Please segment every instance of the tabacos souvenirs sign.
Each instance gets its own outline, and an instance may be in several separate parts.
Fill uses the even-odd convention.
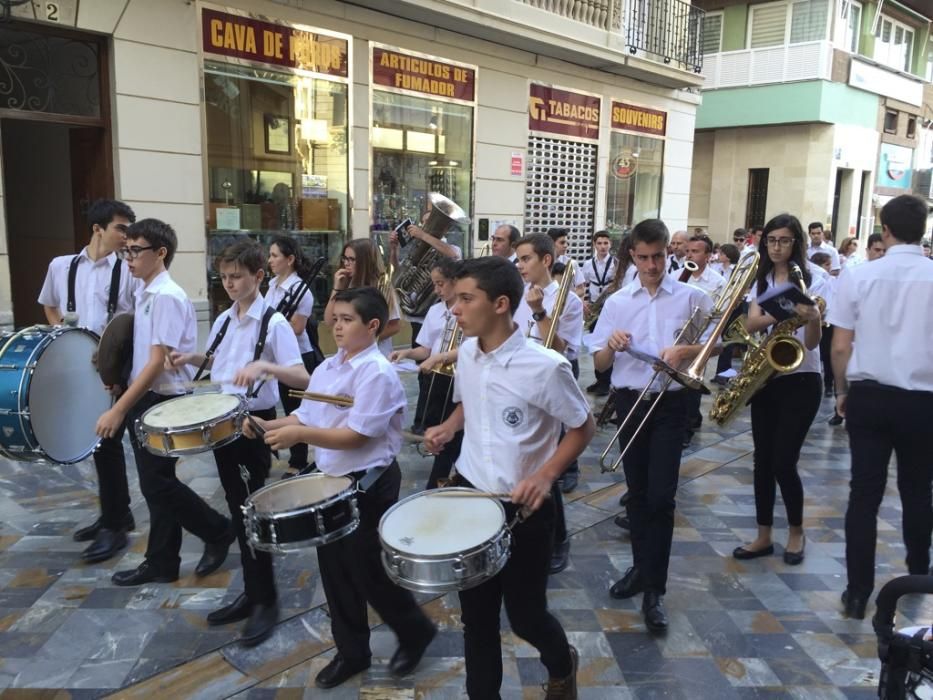
[[[529,102],[529,130],[545,132],[566,136],[597,140],[599,130],[601,97],[594,96],[533,83],[530,87]]]
[[[613,100],[611,104],[611,117],[610,124],[612,129],[634,132],[663,137],[666,133],[666,112],[631,105]]]
[[[341,77],[348,77],[348,42],[343,39],[242,16],[203,8],[202,13],[203,50],[207,53],[243,59]]]
[[[475,70],[466,67],[373,46],[373,84],[412,91],[435,97],[450,98],[465,101],[474,101],[475,91]]]

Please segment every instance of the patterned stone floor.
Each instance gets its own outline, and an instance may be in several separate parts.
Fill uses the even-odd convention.
[[[827,427],[828,399],[808,438],[800,464],[806,491],[807,558],[801,567],[786,567],[778,556],[744,563],[731,559],[730,551],[754,533],[751,444],[747,414],[723,431],[704,426],[684,456],[667,604],[672,628],[664,638],[647,635],[638,612],[639,599],[615,602],[606,590],[632,562],[627,536],[612,524],[624,486],[620,476],[600,474],[597,460],[610,435],[600,433],[581,460],[582,479],[566,510],[573,535],[570,568],[551,579],[549,601],[581,655],[580,700],[643,698],[874,698],[879,664],[870,623],[842,619],[837,598],[844,585],[844,512],[847,493],[848,455],[844,429]],[[282,604],[282,621],[268,642],[250,651],[236,645],[237,628],[208,628],[205,613],[233,599],[243,587],[235,554],[217,574],[199,581],[192,574],[202,546],[192,535],[185,538],[181,579],[177,583],[118,589],[109,583],[112,572],[141,562],[148,518],[131,466],[134,512],[138,527],[125,554],[98,566],[82,566],[72,530],[96,517],[96,490],[91,462],[68,467],[0,461],[0,696],[13,698],[114,696],[131,698],[315,697],[339,699],[458,698],[463,696],[462,640],[456,595],[423,598],[426,608],[442,629],[415,675],[399,683],[386,673],[386,661],[394,650],[394,636],[373,618],[373,668],[344,686],[328,692],[315,690],[313,676],[333,655],[327,613],[312,551],[296,553],[277,559],[277,578]],[[504,698],[540,698],[545,673],[531,648],[506,631],[503,648],[505,664]],[[879,582],[903,572],[899,503],[890,487],[879,517]],[[225,506],[212,461],[200,457],[181,460],[178,474],[220,510]],[[421,489],[430,465],[408,446],[400,457],[405,477],[403,496]],[[933,619],[933,607],[924,600],[907,601],[901,623]],[[777,543],[784,541],[786,521],[777,513]],[[415,392],[412,377],[405,377],[410,396]],[[585,362],[582,383],[592,374]]]

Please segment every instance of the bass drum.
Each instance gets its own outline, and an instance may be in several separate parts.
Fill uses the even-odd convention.
[[[10,459],[20,461],[49,461],[61,464],[71,464],[83,460],[93,452],[99,442],[95,429],[98,418],[112,406],[112,397],[104,387],[95,365],[98,335],[85,329],[63,327],[33,326],[14,333],[0,334],[0,454]]]

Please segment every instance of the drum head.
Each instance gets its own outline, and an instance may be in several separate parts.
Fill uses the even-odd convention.
[[[380,525],[380,536],[386,544],[399,551],[415,555],[451,555],[469,550],[494,538],[501,530],[505,522],[504,510],[498,500],[473,496],[458,497],[451,494],[453,489],[438,489],[417,494],[397,504],[385,514]]]
[[[202,425],[235,411],[240,404],[239,396],[219,393],[208,393],[183,396],[163,402],[151,408],[144,413],[141,420],[143,425],[155,429],[179,428]]]
[[[28,391],[28,406],[31,424],[37,443],[45,454],[56,463],[71,463],[79,461],[91,453],[99,440],[95,432],[97,420],[112,404],[111,396],[104,386],[92,361],[98,345],[96,335],[81,329],[55,330],[51,341],[39,352]]]
[[[351,487],[354,482],[348,477],[337,477],[321,474],[312,474],[287,479],[263,488],[251,495],[249,499],[254,505],[257,513],[282,513],[309,507],[334,497]]]

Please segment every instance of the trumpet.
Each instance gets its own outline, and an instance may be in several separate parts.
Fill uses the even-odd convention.
[[[697,355],[686,369],[682,371],[657,361],[654,373],[619,426],[615,434],[602,453],[599,460],[600,467],[603,472],[616,472],[621,465],[625,456],[632,446],[672,382],[676,381],[691,389],[711,393],[703,379],[703,370],[719,340],[734,310],[743,300],[755,278],[760,255],[756,252],[746,257],[736,267],[710,313],[704,315],[700,307],[695,307],[690,317],[676,337],[674,344],[696,344],[712,321],[717,320],[710,336]],[[661,383],[656,397],[649,406],[644,416],[632,432],[616,460],[608,467],[607,460],[615,442],[630,428],[637,410],[662,373],[666,374]]]

